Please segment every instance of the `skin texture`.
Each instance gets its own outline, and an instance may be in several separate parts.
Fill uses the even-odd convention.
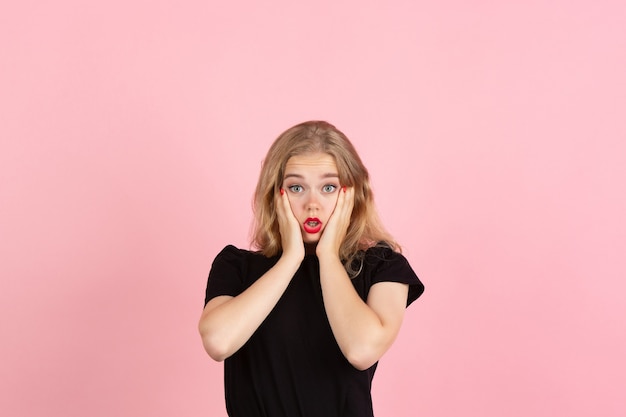
[[[394,341],[400,328],[405,311],[408,289],[405,283],[383,282],[372,285],[366,303],[357,294],[339,258],[339,248],[348,228],[354,202],[354,193],[352,187],[342,187],[338,182],[335,160],[327,154],[314,153],[292,157],[286,164],[283,191],[275,197],[283,252],[277,264],[237,297],[222,296],[212,299],[206,306],[200,319],[199,328],[205,349],[213,359],[220,361],[235,353],[249,338],[272,310],[297,270],[307,251],[317,254],[320,265],[320,280],[325,308],[334,336],[343,354],[356,369],[367,369],[380,359]],[[304,223],[310,217],[318,218],[322,223],[321,231],[311,234],[305,230]]]

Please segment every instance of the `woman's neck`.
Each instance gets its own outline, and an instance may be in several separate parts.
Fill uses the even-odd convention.
[[[305,254],[308,255],[316,255],[316,252],[317,242],[313,243],[304,243],[305,247]]]

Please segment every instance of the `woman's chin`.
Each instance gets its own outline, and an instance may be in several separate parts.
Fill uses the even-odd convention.
[[[316,245],[319,241],[319,237],[304,236],[303,238],[303,242],[306,244],[311,244]]]
[[[318,242],[321,236],[321,231],[318,231],[314,233],[307,232],[306,230],[301,230],[303,241],[309,243],[314,242]]]
[[[320,232],[314,233],[309,233],[303,230],[302,229],[302,234],[303,242],[306,244],[317,244],[320,238],[321,233]]]

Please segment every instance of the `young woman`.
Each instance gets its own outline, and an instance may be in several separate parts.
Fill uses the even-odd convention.
[[[255,195],[255,213],[254,252],[227,246],[215,258],[209,276],[199,329],[205,349],[214,360],[224,360],[226,407],[230,417],[372,417],[371,383],[378,361],[396,339],[407,306],[420,296],[424,288],[391,236],[382,227],[375,210],[368,172],[347,137],[331,124],[312,120],[290,128],[273,143],[264,161]]]

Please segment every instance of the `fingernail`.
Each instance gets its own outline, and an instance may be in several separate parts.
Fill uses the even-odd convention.
[[[284,190],[282,187],[280,190],[280,194],[283,195],[284,194]]]
[[[346,188],[348,187],[344,186],[343,185],[342,189],[344,193],[346,192]]]

